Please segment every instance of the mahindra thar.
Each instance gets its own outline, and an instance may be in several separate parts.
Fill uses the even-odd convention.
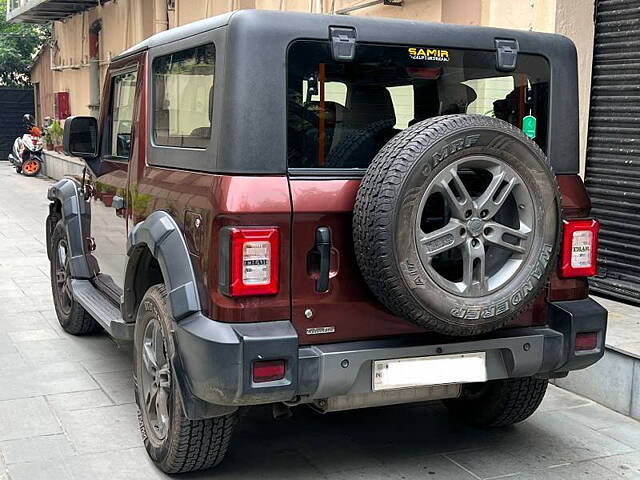
[[[452,415],[477,426],[500,427],[524,420],[538,408],[549,380],[593,364],[603,355],[607,312],[589,296],[587,277],[595,275],[598,223],[590,217],[590,202],[580,177],[576,50],[562,35],[369,18],[242,10],[163,32],[113,58],[106,75],[100,118],[75,116],[65,121],[64,151],[86,161],[85,177],[58,181],[49,188],[50,211],[46,224],[54,306],[63,329],[78,336],[102,330],[117,339],[133,341],[135,394],[144,444],[151,458],[164,472],[177,473],[213,467],[223,460],[241,407],[269,403],[279,415],[300,404],[325,412],[411,402],[444,401]]]

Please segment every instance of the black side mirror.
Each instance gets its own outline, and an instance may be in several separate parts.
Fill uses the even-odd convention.
[[[94,117],[86,116],[73,116],[66,119],[64,127],[63,148],[65,154],[88,159],[96,158],[98,155],[98,126],[97,121]]]

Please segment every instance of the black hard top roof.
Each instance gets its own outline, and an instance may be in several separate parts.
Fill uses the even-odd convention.
[[[224,26],[234,30],[235,34],[255,36],[259,32],[272,36],[285,37],[291,40],[302,38],[328,38],[328,27],[333,26],[343,26],[356,27],[358,42],[412,44],[421,45],[420,34],[427,26],[433,35],[435,29],[442,39],[437,46],[456,48],[495,49],[494,39],[498,38],[517,39],[520,45],[520,51],[524,53],[543,53],[560,45],[573,47],[571,41],[562,35],[478,26],[469,26],[384,18],[337,15],[328,15],[262,10],[240,10],[201,20],[156,34],[116,56],[115,60],[152,48],[180,40]]]
[[[537,54],[546,57],[551,66],[551,85],[549,105],[549,139],[547,152],[556,173],[577,173],[579,169],[577,61],[576,49],[571,40],[561,35],[473,26],[463,26],[381,18],[327,15],[258,10],[241,10],[162,32],[121,54],[118,59],[150,49],[153,55],[170,53],[173,42],[178,42],[181,48],[188,48],[191,38],[195,46],[210,34],[211,39],[216,38],[222,61],[216,68],[216,82],[223,94],[218,96],[214,114],[224,119],[212,137],[225,139],[216,143],[215,171],[229,173],[282,174],[287,171],[286,116],[286,51],[294,40],[329,40],[330,27],[354,27],[358,43],[437,47],[496,51],[496,39],[517,39],[520,53]],[[269,92],[269,95],[254,95],[255,92]]]

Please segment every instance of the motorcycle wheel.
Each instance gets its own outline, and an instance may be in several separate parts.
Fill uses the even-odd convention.
[[[35,176],[39,174],[41,169],[41,161],[34,158],[32,158],[23,163],[22,168],[22,173],[26,176],[31,177]]]

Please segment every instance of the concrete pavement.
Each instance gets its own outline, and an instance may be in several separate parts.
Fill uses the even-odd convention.
[[[59,326],[52,305],[44,240],[44,222],[47,212],[46,190],[49,182],[42,178],[32,179],[17,175],[5,162],[0,162],[0,480],[76,479],[105,480],[167,478],[154,468],[141,445],[132,391],[130,366],[131,348],[116,344],[104,335],[76,338],[64,333]],[[499,478],[544,479],[640,479],[640,423],[551,385],[542,407],[530,420],[508,429],[484,431],[467,427],[451,420],[439,404],[392,407],[332,414],[323,416],[304,408],[295,411],[293,419],[274,421],[268,408],[255,408],[244,414],[228,458],[217,471],[179,477],[186,479],[406,479],[476,479]]]

